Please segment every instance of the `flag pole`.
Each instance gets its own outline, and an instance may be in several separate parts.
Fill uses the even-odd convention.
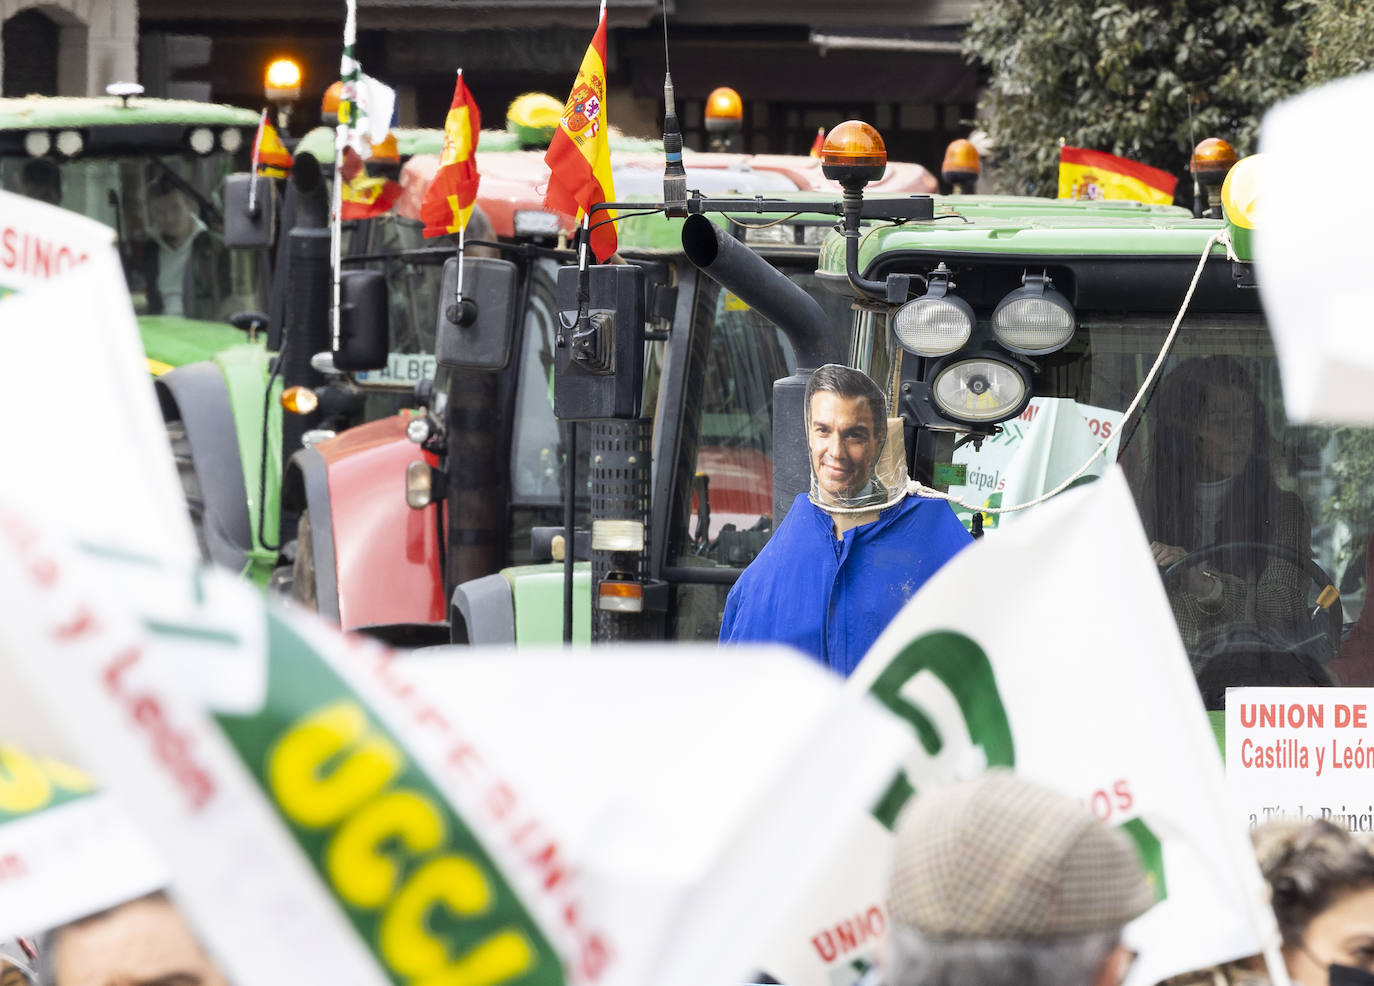
[[[461,314],[464,295],[463,290],[465,243],[465,230],[466,222],[460,219],[459,230],[457,284],[455,301]],[[457,74],[460,80],[464,71],[459,67]],[[474,134],[473,143],[473,153],[475,153],[476,136]]]
[[[348,0],[344,34],[344,47],[341,59],[341,80],[340,117],[336,124],[334,156],[334,183],[332,201],[330,256],[332,283],[331,322],[332,330],[332,347],[337,350],[340,341],[341,267],[341,240],[342,168],[344,150],[347,144],[349,129],[356,114],[357,86],[357,64],[353,56],[356,39],[356,0]]]
[[[256,216],[256,196],[259,178],[258,173],[258,167],[262,137],[267,119],[267,110],[265,107],[262,111],[259,128],[255,136],[251,160],[250,194],[248,205],[248,212],[250,216]]]

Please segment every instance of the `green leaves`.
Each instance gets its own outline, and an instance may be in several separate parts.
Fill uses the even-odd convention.
[[[1353,38],[1339,49],[1327,41],[1325,51],[1345,65],[1362,57],[1374,55],[1374,0],[1333,2],[1310,0],[1253,0],[1151,3],[1062,0],[1054,5],[1001,2],[980,3],[964,40],[965,55],[989,73],[976,124],[988,132],[997,150],[988,172],[1001,191],[1053,195],[1057,188],[1058,140],[1130,157],[1179,175],[1181,197],[1192,196],[1186,170],[1191,147],[1206,136],[1224,137],[1243,155],[1256,150],[1259,120],[1266,108],[1307,85],[1311,25],[1337,8],[1362,9],[1367,15],[1360,28],[1324,28]]]

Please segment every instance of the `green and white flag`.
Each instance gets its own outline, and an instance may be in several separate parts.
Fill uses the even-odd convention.
[[[0,648],[13,657],[2,670],[40,698],[80,757],[156,844],[171,870],[170,889],[222,971],[239,986],[283,983],[511,986],[706,986],[739,983],[782,915],[762,902],[793,899],[819,875],[825,847],[840,837],[846,816],[835,808],[872,803],[913,741],[874,701],[782,648],[739,652],[661,645],[577,653],[462,650],[450,656],[397,654],[363,638],[345,638],[312,616],[265,601],[255,589],[228,574],[78,551],[19,512],[0,506],[0,591],[16,617],[0,623]]]
[[[363,72],[355,56],[356,34],[356,0],[349,0],[345,22],[344,43],[340,71],[342,90],[338,112],[338,126],[346,135],[343,141],[365,159],[371,157],[371,145],[381,143],[389,130],[395,109],[396,95],[394,90]]]
[[[1041,506],[1019,523],[984,539],[953,559],[915,596],[878,640],[850,679],[850,686],[879,698],[919,739],[914,754],[870,811],[852,816],[849,842],[832,859],[830,877],[810,890],[760,964],[788,986],[835,986],[871,958],[889,920],[885,905],[892,821],[913,794],[1001,765],[1068,794],[1134,840],[1161,902],[1127,928],[1127,942],[1140,952],[1130,982],[1148,985],[1178,973],[1253,954],[1278,940],[1273,914],[1240,817],[1231,806],[1219,755],[1126,482],[1115,466],[1101,480]]]

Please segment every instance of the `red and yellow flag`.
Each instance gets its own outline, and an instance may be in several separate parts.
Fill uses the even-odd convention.
[[[585,54],[556,131],[544,159],[552,171],[544,203],[552,210],[580,217],[595,203],[615,200],[605,108],[606,15],[605,0],[602,0],[598,28]],[[615,211],[601,210],[591,217],[590,246],[597,259],[604,263],[618,248],[615,224],[604,220],[615,218]]]
[[[810,150],[810,156],[814,158],[822,158],[826,135],[825,127],[819,128]]]
[[[264,108],[254,141],[252,153],[253,166],[256,173],[264,177],[285,178],[294,162],[293,157],[285,147],[277,131],[268,120],[267,110]]]
[[[1155,204],[1172,205],[1177,178],[1166,172],[1130,159],[1084,148],[1061,146],[1060,156],[1058,197],[1062,199],[1099,199],[1132,200]]]
[[[382,215],[389,211],[401,193],[402,187],[397,181],[381,176],[368,175],[361,158],[352,147],[346,147],[340,172],[342,180],[340,218],[345,219],[364,219]]]
[[[480,179],[475,156],[481,125],[480,111],[465,85],[461,69],[459,69],[450,108],[445,121],[445,134],[438,168],[421,204],[421,218],[424,223],[423,235],[428,238],[462,231],[466,226],[476,201]]]

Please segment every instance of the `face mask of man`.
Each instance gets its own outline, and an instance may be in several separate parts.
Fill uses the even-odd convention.
[[[1335,964],[1328,966],[1328,973],[1330,986],[1374,986],[1374,973],[1361,968]]]

